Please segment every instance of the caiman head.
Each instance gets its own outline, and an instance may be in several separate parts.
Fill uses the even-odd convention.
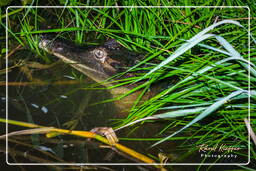
[[[137,60],[138,56],[122,47],[122,46],[113,39],[104,43],[103,45],[99,46],[90,47],[86,47],[79,45],[73,43],[65,39],[59,38],[53,35],[42,35],[39,43],[39,47],[61,59],[66,63],[70,64],[70,65],[84,74],[97,82],[101,82],[105,81],[114,75],[123,72],[128,68],[134,65]],[[112,90],[111,94],[120,94],[124,93],[128,91],[128,89],[124,87],[119,87],[119,89]],[[114,85],[111,83],[104,84],[106,87]]]

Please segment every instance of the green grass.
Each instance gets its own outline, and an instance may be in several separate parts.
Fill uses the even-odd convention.
[[[248,71],[250,71],[251,101],[250,111],[253,119],[251,125],[255,124],[255,88],[256,74],[254,65],[248,65],[248,38],[246,29],[249,27],[246,19],[248,12],[244,8],[230,9],[184,8],[163,9],[153,8],[126,8],[118,10],[114,8],[91,8],[41,9],[9,9],[9,20],[21,24],[17,26],[9,23],[9,39],[17,44],[21,44],[37,54],[44,63],[51,63],[53,60],[42,54],[38,47],[38,39],[35,35],[48,32],[53,32],[79,43],[98,44],[94,39],[103,41],[110,38],[115,39],[130,50],[147,54],[147,58],[132,68],[127,72],[134,72],[138,70],[146,70],[147,74],[140,74],[136,77],[120,80],[118,86],[125,84],[135,84],[143,79],[144,83],[132,89],[130,93],[139,90],[143,91],[136,101],[127,118],[117,121],[116,129],[129,124],[131,130],[143,126],[153,117],[151,121],[157,123],[162,120],[167,120],[166,124],[156,137],[152,138],[154,146],[164,141],[170,141],[180,139],[184,141],[182,147],[187,147],[193,151],[197,150],[196,145],[205,144],[212,145],[224,143],[240,146],[247,148],[247,131],[243,119],[248,115]],[[149,5],[246,5],[251,2],[244,4],[239,0],[222,3],[222,1],[192,4],[188,1],[184,4],[178,2],[172,3],[163,0],[156,2],[152,1]],[[143,94],[150,90],[154,84],[157,84],[163,80],[172,80],[168,86],[150,99],[143,103],[138,103]],[[216,19],[219,21],[238,18],[238,12],[240,20],[232,21],[209,30],[201,31],[210,27]],[[252,41],[251,54],[251,62],[255,64],[255,45]],[[130,1],[121,5],[146,5],[142,2]],[[251,19],[251,34],[255,37],[255,21]],[[65,5],[84,5],[82,2],[73,1]],[[106,0],[103,5],[115,5],[114,1]],[[182,134],[188,130],[193,134],[189,137]],[[46,30],[39,27],[47,25],[54,27]],[[255,158],[255,149],[251,148],[252,158]],[[136,141],[136,138],[124,138],[125,140]],[[91,1],[90,5],[100,5],[95,1]],[[250,6],[252,13],[255,12],[255,6]],[[197,143],[190,145],[187,139]],[[147,68],[140,67],[147,63]],[[139,119],[144,122],[134,123]],[[48,5],[55,5],[50,1]]]

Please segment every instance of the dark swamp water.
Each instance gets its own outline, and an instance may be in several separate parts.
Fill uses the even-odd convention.
[[[26,44],[25,48],[16,51],[9,59],[9,66],[13,66],[13,64],[22,63],[19,67],[15,67],[8,72],[8,82],[15,84],[8,86],[8,119],[38,124],[39,125],[74,130],[83,130],[90,131],[92,128],[105,126],[112,127],[117,119],[115,115],[118,111],[112,102],[108,103],[96,104],[112,97],[107,90],[102,89],[100,90],[90,89],[91,85],[95,85],[94,81],[62,62],[58,62],[56,57],[46,54],[52,63],[56,62],[56,64],[48,68],[41,69],[30,67],[30,62],[43,63],[47,62]],[[120,154],[109,148],[105,148],[101,146],[102,144],[94,140],[88,141],[82,138],[66,135],[62,135],[52,138],[46,138],[45,135],[22,135],[9,137],[9,150],[8,161],[12,163],[78,163],[82,164],[89,163],[112,163],[125,165],[121,163],[135,163],[138,162],[125,155]],[[159,153],[167,154],[169,159],[168,162],[183,163],[199,163],[203,160],[198,153],[188,156],[189,147],[180,146],[183,142],[182,140],[168,141],[154,148],[149,148],[155,141],[148,140],[145,138],[158,138],[158,134],[169,122],[161,121],[157,123],[147,123],[140,127],[139,124],[129,128],[126,128],[117,132],[120,143],[136,151],[153,158],[157,161]],[[53,10],[48,9],[47,12],[38,10],[41,16],[48,19],[39,26],[38,30],[49,27],[54,28],[61,28],[60,20],[56,16],[52,15]],[[100,170],[109,168],[115,170],[155,170],[155,167],[119,166],[95,166]],[[105,37],[100,37],[96,32],[88,32],[86,39],[93,44],[99,44],[105,41]],[[167,170],[194,170],[198,166],[168,166]],[[1,116],[5,115],[5,89],[1,86]],[[80,166],[56,166],[48,167],[53,170],[72,169],[80,169]],[[8,125],[8,132],[23,130],[23,128],[18,126]],[[10,39],[9,44],[9,49],[15,49],[18,45],[14,39]],[[185,136],[189,137],[193,133],[186,131],[179,136]],[[1,125],[1,134],[5,133],[5,127]],[[1,140],[1,149],[5,149],[5,143]],[[217,166],[212,170],[217,170],[224,166]],[[32,170],[32,167],[23,166],[27,170]],[[35,169],[39,169],[42,166],[36,166]],[[12,25],[17,24],[14,19]],[[187,144],[194,144],[193,140]],[[25,84],[30,82],[34,84]],[[215,161],[210,159],[209,162]]]

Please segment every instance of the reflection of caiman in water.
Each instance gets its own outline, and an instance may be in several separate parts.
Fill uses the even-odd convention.
[[[137,63],[137,61],[141,60],[142,55],[135,54],[131,52],[124,48],[114,40],[107,41],[104,45],[100,46],[88,47],[89,48],[79,46],[71,42],[64,39],[54,37],[53,35],[43,35],[39,43],[39,47],[56,56],[64,61],[64,62],[69,64],[76,69],[81,72],[95,81],[99,83],[105,81],[116,74],[121,73],[125,71],[129,68]],[[137,97],[139,92],[135,92],[115,102],[115,103],[119,110],[122,114],[126,113],[131,108],[133,103]],[[124,86],[121,86],[109,89],[109,91],[113,97],[117,97],[128,92],[131,88]],[[114,86],[113,80],[108,80],[108,82],[103,84],[104,86],[109,87]],[[122,77],[131,77],[131,74],[127,73]]]

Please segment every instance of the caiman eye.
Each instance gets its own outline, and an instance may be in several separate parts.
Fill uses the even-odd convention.
[[[101,61],[102,62],[104,62],[107,56],[107,54],[104,50],[100,49],[95,49],[93,52],[95,56],[95,58]]]
[[[95,50],[95,54],[97,58],[103,58],[104,56],[104,52],[100,50]]]

